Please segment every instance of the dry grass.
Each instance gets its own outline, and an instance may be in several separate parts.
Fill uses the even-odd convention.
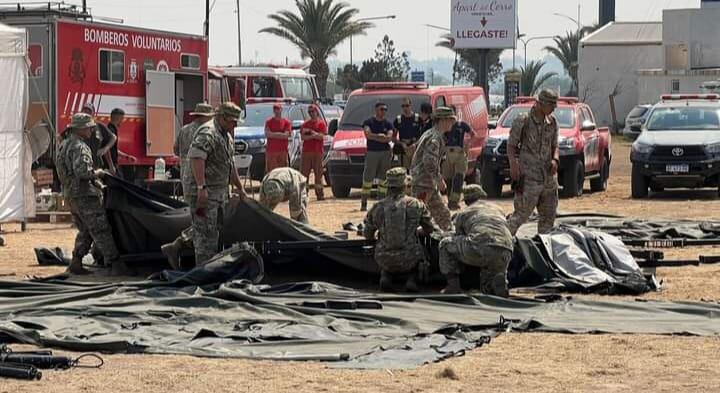
[[[720,338],[675,337],[627,335],[504,334],[488,345],[458,358],[408,371],[360,371],[327,369],[322,363],[304,363],[206,359],[177,356],[111,355],[106,357],[107,365],[101,370],[77,370],[66,372],[48,372],[41,382],[0,381],[0,393],[72,391],[77,392],[267,392],[458,392],[503,391],[513,392],[642,391],[675,392],[720,390],[720,373],[717,369]],[[615,159],[609,192],[560,202],[563,211],[599,211],[638,217],[703,218],[720,217],[720,208],[715,191],[695,193],[681,191],[663,194],[652,200],[636,201],[629,199],[629,172],[627,143],[615,146]],[[16,274],[8,279],[21,279],[27,275],[46,275],[61,272],[61,268],[38,268],[31,247],[57,245],[69,250],[72,246],[74,231],[67,225],[34,224],[27,233],[20,233],[18,226],[6,225],[8,246],[0,249],[0,274]],[[720,266],[708,266],[658,269],[658,275],[666,285],[665,291],[642,296],[649,299],[676,300],[720,300]],[[312,199],[310,214],[313,225],[329,232],[339,231],[344,222],[361,222],[358,199],[317,202]],[[668,250],[667,257],[689,259],[701,254],[720,254],[719,250],[710,247]],[[512,208],[511,200],[503,199],[498,202],[508,211]],[[278,211],[287,215],[287,207],[281,206]]]

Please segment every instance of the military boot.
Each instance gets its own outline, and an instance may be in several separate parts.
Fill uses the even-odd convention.
[[[367,210],[367,196],[363,195],[361,198],[361,204],[360,211],[362,212],[366,212]]]
[[[407,280],[405,284],[405,291],[408,292],[415,293],[419,291],[418,285],[417,282],[417,271],[413,271],[409,273]]]
[[[388,272],[384,270],[381,271],[381,276],[379,284],[380,288],[380,291],[385,292],[390,292],[394,290],[393,287],[393,279],[392,275]]]
[[[446,276],[447,286],[443,289],[441,293],[446,294],[458,294],[462,292],[459,276],[457,275],[450,275]]]
[[[317,188],[316,191],[316,196],[318,201],[322,201],[325,200],[324,193],[324,189],[322,188]]]
[[[165,255],[167,259],[169,264],[173,270],[180,270],[179,258],[183,243],[182,238],[178,237],[175,241],[161,246],[161,252]]]
[[[495,275],[490,284],[491,288],[489,288],[489,293],[496,296],[505,298],[509,297],[509,291],[505,273],[502,273]]]
[[[90,271],[83,267],[82,260],[81,258],[77,258],[73,257],[69,266],[68,267],[67,271],[72,274],[77,275],[86,275],[91,274],[91,271]]]

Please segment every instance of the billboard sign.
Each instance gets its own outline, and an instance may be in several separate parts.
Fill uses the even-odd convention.
[[[516,43],[517,19],[517,0],[451,0],[451,26],[454,48],[469,48],[502,49],[514,48]]]

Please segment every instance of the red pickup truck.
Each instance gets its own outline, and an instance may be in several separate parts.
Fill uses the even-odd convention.
[[[588,105],[578,102],[577,98],[561,97],[558,101],[558,107],[554,113],[559,126],[560,167],[558,177],[563,197],[577,197],[582,196],[585,180],[590,180],[591,191],[596,192],[606,190],[610,173],[610,166],[612,157],[610,132],[607,127],[597,128],[592,110]],[[491,130],[482,155],[482,159],[478,161],[481,184],[490,197],[501,197],[503,185],[511,183],[507,153],[507,142],[512,124],[517,116],[529,112],[535,102],[535,97],[518,97],[515,103],[502,114],[495,125],[490,125]]]

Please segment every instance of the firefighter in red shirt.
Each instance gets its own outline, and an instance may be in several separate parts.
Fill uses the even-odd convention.
[[[315,191],[317,200],[324,200],[324,193],[322,180],[323,178],[323,153],[324,139],[327,134],[327,123],[320,117],[319,108],[314,104],[309,106],[308,113],[311,117],[301,127],[301,138],[303,142],[302,149],[302,158],[301,169],[302,175],[309,179],[309,175],[311,171],[314,173]]]
[[[288,143],[292,133],[292,126],[289,120],[282,117],[282,110],[283,108],[281,104],[273,104],[273,110],[274,116],[268,119],[265,124],[265,134],[267,139],[266,158],[266,166],[265,164],[266,173],[270,173],[273,169],[281,167],[288,167]]]

